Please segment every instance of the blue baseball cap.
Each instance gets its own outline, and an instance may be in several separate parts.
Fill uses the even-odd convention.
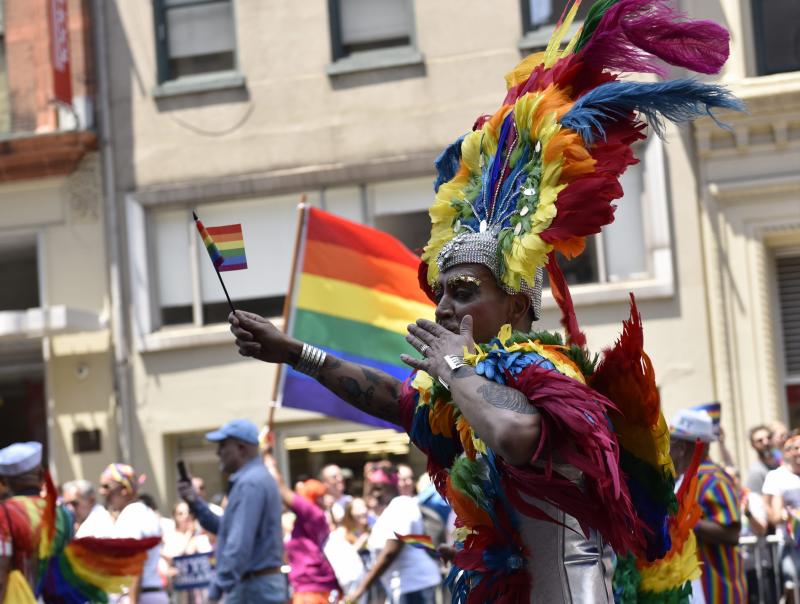
[[[247,419],[235,419],[226,423],[217,430],[206,433],[205,437],[208,441],[215,442],[223,441],[228,438],[233,438],[251,444],[259,444],[258,436],[259,432],[255,424]]]

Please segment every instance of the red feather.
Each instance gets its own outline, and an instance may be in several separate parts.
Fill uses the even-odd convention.
[[[561,323],[565,330],[567,338],[567,342],[582,347],[586,347],[586,338],[584,333],[580,329],[577,320],[569,289],[562,271],[558,265],[554,251],[548,255],[547,270],[549,275],[550,287],[553,295],[562,313]]]
[[[629,320],[623,322],[623,332],[613,348],[604,351],[602,360],[591,377],[591,386],[614,402],[625,421],[632,424],[647,427],[655,426],[660,416],[660,396],[656,386],[654,369],[651,361],[643,349],[643,333],[641,317],[636,306],[633,294],[630,295],[631,307]]]
[[[550,502],[574,517],[587,532],[589,527],[599,531],[616,551],[639,551],[644,543],[642,526],[634,511],[627,488],[620,474],[619,463],[619,446],[605,413],[614,410],[613,403],[595,391],[575,380],[535,365],[529,365],[515,378],[509,375],[508,384],[526,395],[542,416],[542,427],[539,446],[532,461],[536,460],[547,451],[544,470],[532,466],[514,467],[498,459],[498,464],[502,466],[501,474],[507,477],[507,492],[517,506],[521,504],[521,493]],[[553,459],[577,468],[584,474],[582,489],[551,470]]]
[[[421,260],[418,266],[418,282],[421,289],[431,301],[435,304],[437,301],[433,290],[430,286],[427,279],[428,273],[428,265],[425,261]]]

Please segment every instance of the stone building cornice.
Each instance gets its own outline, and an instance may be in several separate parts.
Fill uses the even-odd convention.
[[[434,175],[434,161],[440,150],[431,150],[386,157],[378,157],[368,161],[342,162],[300,166],[254,173],[229,175],[215,178],[147,185],[137,189],[134,195],[137,202],[144,206],[207,202],[228,199],[278,195],[308,190],[413,177],[427,174]]]
[[[727,112],[718,117],[730,127],[722,130],[711,118],[698,119],[693,126],[694,139],[699,158],[704,159],[733,157],[745,154],[772,152],[784,152],[791,149],[800,150],[800,71],[786,74],[745,79],[729,83],[730,89],[747,104],[747,112],[739,114]]]

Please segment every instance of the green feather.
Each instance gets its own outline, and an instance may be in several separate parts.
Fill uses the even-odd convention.
[[[661,592],[656,592],[640,591],[638,594],[637,604],[689,604],[692,591],[691,582],[687,582],[681,587]]]
[[[600,0],[592,6],[583,22],[583,28],[573,52],[576,53],[587,43],[593,34],[602,18],[609,9],[620,0]]]
[[[454,463],[450,470],[450,477],[452,485],[459,491],[467,496],[479,507],[483,509],[488,509],[489,504],[486,493],[483,486],[487,478],[487,471],[484,465],[476,460],[472,460],[466,457],[460,457]]]
[[[616,604],[637,604],[638,601],[637,596],[638,586],[641,580],[641,576],[636,567],[636,562],[635,557],[631,554],[617,557],[613,578],[613,588]]]

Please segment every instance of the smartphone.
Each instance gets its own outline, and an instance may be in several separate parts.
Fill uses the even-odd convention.
[[[191,479],[189,475],[185,464],[183,460],[177,460],[176,464],[177,466],[178,473],[180,480],[185,481],[190,481]]]

